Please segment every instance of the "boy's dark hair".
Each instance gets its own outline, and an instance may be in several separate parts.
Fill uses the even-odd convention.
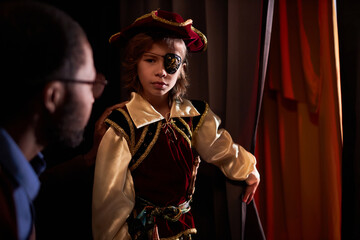
[[[158,33],[153,34],[149,33],[139,33],[129,40],[125,49],[123,64],[124,68],[123,79],[128,89],[139,93],[143,90],[139,79],[137,73],[137,64],[144,53],[150,49],[154,43],[162,41],[166,43],[170,48],[173,44],[176,39],[180,39],[174,37]],[[185,44],[184,46],[185,56],[182,61],[185,66],[181,71],[178,79],[174,87],[170,92],[170,101],[177,100],[182,102],[182,97],[186,94],[187,88],[189,84],[189,80],[187,74],[187,52]]]
[[[7,119],[14,117],[15,111],[27,111],[25,105],[30,101],[35,98],[37,92],[41,92],[42,88],[47,82],[61,78],[72,78],[77,72],[79,68],[84,62],[84,44],[87,40],[86,35],[80,25],[64,12],[52,6],[43,3],[32,1],[8,1],[0,4],[0,27],[1,31],[0,38],[0,99],[1,123]]]

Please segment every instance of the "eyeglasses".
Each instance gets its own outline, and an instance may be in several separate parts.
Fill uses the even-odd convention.
[[[94,81],[75,79],[57,78],[56,80],[68,83],[69,83],[88,84],[93,86],[92,87],[93,95],[95,99],[100,97],[102,94],[106,85],[107,85],[108,81],[106,80],[104,75],[98,72]]]

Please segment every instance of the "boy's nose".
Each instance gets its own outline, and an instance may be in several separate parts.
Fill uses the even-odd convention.
[[[157,71],[156,76],[161,77],[161,78],[166,77],[167,73],[162,63],[159,67],[158,72]]]

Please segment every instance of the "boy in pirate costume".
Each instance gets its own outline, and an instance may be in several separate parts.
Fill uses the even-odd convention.
[[[192,26],[192,20],[184,21],[181,16],[175,13],[157,10],[138,18],[135,22],[110,38],[110,43],[126,44],[124,61],[125,72],[124,77],[132,91],[130,101],[122,108],[114,110],[105,121],[109,126],[99,146],[96,164],[93,194],[93,231],[94,239],[191,239],[191,235],[197,233],[190,208],[197,168],[200,161],[197,154],[205,161],[217,165],[227,177],[233,180],[245,181],[248,185],[245,192],[243,202],[251,202],[259,182],[259,174],[257,170],[255,157],[233,141],[228,132],[219,128],[220,120],[203,101],[189,100],[182,98],[188,85],[186,70],[188,52],[200,52],[206,50],[207,40],[203,34]]]

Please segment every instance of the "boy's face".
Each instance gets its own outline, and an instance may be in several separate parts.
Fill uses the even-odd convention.
[[[137,66],[138,76],[143,89],[142,95],[147,99],[151,99],[155,97],[167,97],[170,90],[174,87],[176,83],[182,68],[184,64],[180,63],[177,70],[168,63],[164,64],[164,56],[172,58],[173,62],[179,61],[179,59],[181,63],[184,58],[184,50],[185,46],[182,40],[174,41],[174,47],[175,48],[171,49],[163,42],[154,43],[151,48],[151,49],[144,53],[140,59]]]

